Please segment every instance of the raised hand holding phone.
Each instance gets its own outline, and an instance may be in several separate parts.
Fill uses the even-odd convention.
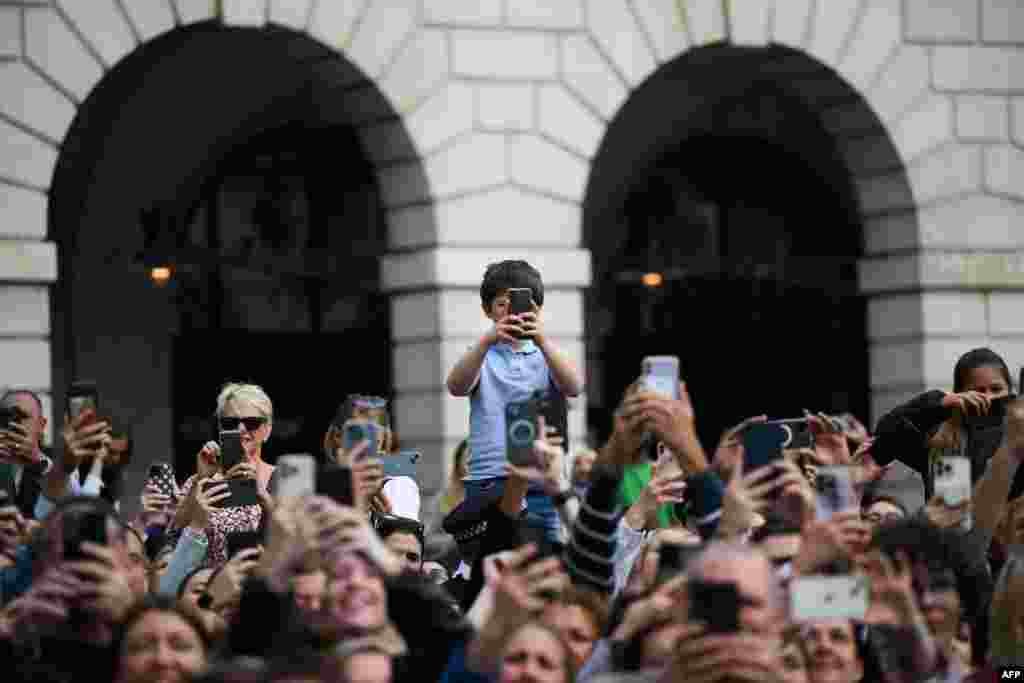
[[[228,482],[220,478],[203,478],[196,480],[185,503],[190,526],[196,531],[204,531],[209,527],[213,509],[221,507],[231,496]]]

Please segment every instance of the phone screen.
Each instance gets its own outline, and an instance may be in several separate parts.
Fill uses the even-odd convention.
[[[220,432],[220,444],[221,448],[220,459],[222,468],[225,473],[244,460],[244,451],[241,442],[241,432],[237,430]]]
[[[705,547],[701,544],[695,544],[685,545],[673,543],[664,543],[659,549],[658,556],[657,583],[661,583],[685,571],[689,563],[702,552]]]
[[[350,468],[334,465],[329,465],[320,469],[317,475],[316,485],[317,493],[329,497],[340,505],[353,506],[354,501],[352,477]]]
[[[509,298],[510,302],[509,313],[513,315],[517,315],[530,312],[532,311],[532,291],[528,288],[514,288],[509,290]]]
[[[709,631],[719,633],[731,633],[739,631],[739,595],[735,583],[690,580],[688,584],[689,602],[689,620],[705,623]]]
[[[70,560],[76,560],[84,557],[80,547],[81,543],[86,541],[100,545],[107,545],[106,515],[100,512],[90,510],[77,513],[71,512],[65,512],[63,519],[62,531],[63,537],[63,550],[64,558]]]
[[[235,478],[237,479],[220,479],[205,482],[204,489],[223,483],[227,483],[227,490],[231,495],[227,498],[213,504],[213,508],[228,509],[259,504],[259,498],[255,479]]]
[[[772,463],[782,458],[783,447],[792,440],[792,430],[789,425],[778,422],[769,422],[751,424],[743,431],[744,457],[744,473],[748,473]]]
[[[363,441],[367,441],[367,447],[360,456],[360,459],[379,457],[379,426],[371,422],[356,421],[348,423],[344,428],[342,438],[342,448],[346,451],[350,451]]]
[[[262,535],[259,531],[241,531],[228,533],[226,539],[228,559],[230,559],[243,550],[260,546],[263,542]]]

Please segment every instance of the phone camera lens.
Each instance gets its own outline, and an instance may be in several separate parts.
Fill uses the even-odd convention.
[[[528,420],[521,419],[514,422],[509,429],[509,437],[515,446],[523,446],[531,444],[535,438],[535,426]]]

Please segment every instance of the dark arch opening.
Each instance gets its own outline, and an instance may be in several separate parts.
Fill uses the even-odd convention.
[[[398,118],[381,92],[342,55],[304,34],[272,25],[261,29],[227,27],[213,20],[176,29],[140,47],[107,74],[80,107],[63,144],[52,185],[47,231],[60,252],[59,279],[52,298],[55,413],[60,411],[67,385],[76,377],[99,380],[103,406],[132,425],[140,454],[126,476],[138,480],[151,460],[175,460],[181,473],[193,470],[195,448],[212,435],[212,415],[217,387],[227,379],[257,381],[275,402],[275,431],[267,455],[314,450],[337,403],[349,391],[391,393],[390,323],[386,298],[379,292],[378,259],[387,249],[387,223],[371,153],[364,149],[357,128]],[[175,264],[171,284],[159,289],[148,279],[149,267],[166,261]]]
[[[655,354],[680,355],[683,374],[698,403],[698,427],[704,444],[712,447],[722,429],[767,410],[772,418],[799,416],[802,410],[849,411],[867,420],[870,390],[865,301],[858,289],[857,263],[862,251],[862,218],[855,179],[858,143],[881,138],[885,161],[876,170],[903,170],[899,156],[868,104],[833,71],[801,52],[779,46],[752,48],[716,44],[689,51],[659,69],[633,93],[611,123],[593,164],[584,206],[584,237],[594,256],[594,285],[586,296],[592,430],[601,438],[607,433],[610,413],[625,386],[638,375],[642,357]]]

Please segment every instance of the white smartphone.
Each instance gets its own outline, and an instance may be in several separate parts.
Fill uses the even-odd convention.
[[[815,478],[817,519],[823,521],[829,520],[837,513],[854,508],[856,503],[853,487],[852,473],[849,466],[823,466],[818,468]]]
[[[678,356],[650,356],[644,358],[642,362],[642,379],[643,385],[646,390],[660,394],[668,398],[679,399],[680,365]]]
[[[829,619],[846,619],[863,620],[868,608],[870,599],[870,577],[855,575],[840,575],[838,576],[802,576],[794,577],[789,584],[790,608],[790,618],[796,622],[802,622]]]
[[[308,454],[290,454],[283,455],[278,459],[277,468],[279,475],[276,496],[280,499],[311,496],[315,494],[316,463],[314,457]]]
[[[933,463],[933,477],[935,493],[942,498],[944,503],[949,507],[958,507],[971,499],[972,488],[971,483],[971,464],[968,458],[960,456],[942,456]],[[972,516],[969,511],[963,519],[962,528],[968,531],[972,526]]]

